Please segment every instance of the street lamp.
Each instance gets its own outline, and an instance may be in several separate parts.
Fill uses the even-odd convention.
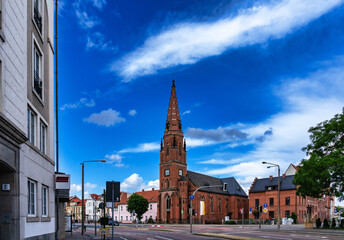
[[[267,164],[271,165],[266,168],[277,167],[278,169],[278,230],[280,230],[280,166],[277,164],[267,162],[263,161],[262,164]]]
[[[106,160],[86,160],[81,163],[82,167],[82,236],[84,233],[84,213],[85,215],[84,210],[84,163],[87,162],[106,162]]]

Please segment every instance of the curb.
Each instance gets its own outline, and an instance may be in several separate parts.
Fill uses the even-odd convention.
[[[267,240],[263,238],[257,238],[247,237],[232,235],[221,234],[211,233],[196,233],[192,235],[198,235],[212,237],[216,237],[228,239],[237,240]]]

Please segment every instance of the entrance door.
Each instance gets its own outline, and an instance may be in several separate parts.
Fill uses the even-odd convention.
[[[170,210],[167,211],[166,219],[167,223],[171,223],[170,214]]]

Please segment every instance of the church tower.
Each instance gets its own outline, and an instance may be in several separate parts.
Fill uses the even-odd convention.
[[[186,176],[187,172],[186,153],[186,143],[184,139],[177,98],[174,80],[173,80],[167,117],[165,126],[163,139],[161,140],[160,161],[160,191],[158,207],[158,214],[157,218],[162,222],[169,223],[178,223],[183,222],[183,219],[187,220],[187,196],[188,188],[187,186],[188,182]]]

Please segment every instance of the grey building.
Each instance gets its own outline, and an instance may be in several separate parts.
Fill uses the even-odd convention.
[[[54,50],[53,38],[54,32],[54,0],[0,0],[0,188],[0,239],[55,239],[55,202],[54,153]]]

